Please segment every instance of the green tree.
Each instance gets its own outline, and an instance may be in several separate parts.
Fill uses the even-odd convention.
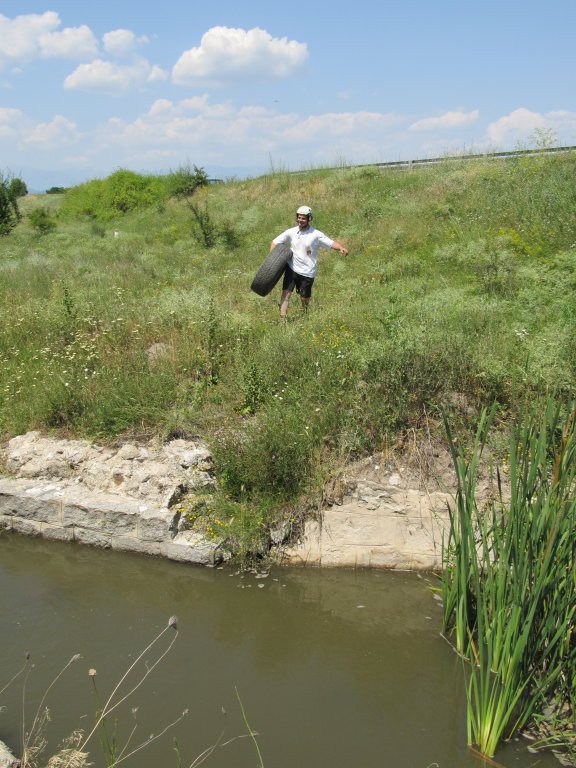
[[[16,197],[11,189],[13,178],[10,174],[6,173],[0,171],[0,236],[8,235],[14,228],[17,224],[21,217]]]
[[[198,168],[195,164],[191,169],[190,165],[185,165],[170,173],[167,178],[167,189],[169,195],[181,199],[191,197],[197,189],[208,185],[208,176],[204,169]]]
[[[25,183],[22,179],[15,177],[11,179],[9,186],[10,191],[14,198],[18,198],[26,196],[28,193],[27,185]]]

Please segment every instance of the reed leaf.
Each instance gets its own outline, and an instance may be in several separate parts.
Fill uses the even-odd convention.
[[[492,757],[500,740],[513,736],[553,696],[573,707],[576,652],[573,635],[576,612],[575,544],[573,532],[576,519],[576,460],[575,407],[550,397],[539,407],[521,408],[509,438],[509,467],[507,479],[499,466],[496,470],[498,497],[480,511],[475,500],[479,463],[494,417],[494,408],[483,413],[475,437],[471,456],[468,460],[446,424],[457,481],[457,490],[450,514],[450,526],[444,548],[445,558],[443,575],[444,631],[451,634],[465,666],[468,742],[485,755]]]

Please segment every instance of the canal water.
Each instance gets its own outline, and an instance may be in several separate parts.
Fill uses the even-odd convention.
[[[28,652],[33,665],[24,684],[21,676],[0,695],[0,738],[19,753],[23,702],[28,727],[49,684],[73,655],[81,654],[49,690],[45,702],[51,713],[46,732],[49,753],[74,729],[90,730],[98,705],[96,691],[104,702],[126,671],[174,614],[178,617],[178,632],[167,631],[120,687],[117,699],[141,682],[130,698],[109,715],[109,732],[122,745],[136,726],[128,751],[164,728],[186,709],[190,713],[172,729],[122,764],[140,768],[186,768],[225,731],[222,745],[202,764],[216,768],[253,768],[261,763],[268,768],[473,768],[486,764],[466,748],[465,707],[461,662],[440,634],[441,610],[433,594],[434,576],[376,571],[276,569],[266,574],[190,566],[151,558],[0,533],[0,691],[21,666]],[[558,768],[553,756],[529,754],[525,740],[506,745],[495,756],[500,766]],[[91,758],[96,765],[105,765],[97,737],[91,743]],[[156,667],[152,665],[174,638],[174,645]],[[245,719],[257,734],[257,747],[248,735]]]

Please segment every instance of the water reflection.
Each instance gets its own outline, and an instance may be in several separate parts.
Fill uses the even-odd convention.
[[[29,683],[29,704],[39,700],[43,687],[74,652],[83,656],[58,685],[56,697],[51,698],[52,718],[49,735],[52,744],[73,728],[92,720],[95,707],[86,670],[97,668],[100,691],[109,691],[137,654],[175,613],[179,616],[180,635],[175,648],[120,715],[120,731],[129,726],[131,705],[139,705],[139,733],[154,732],[188,706],[192,713],[177,731],[184,767],[215,738],[222,724],[221,707],[227,709],[227,734],[246,733],[234,689],[239,692],[252,726],[257,730],[265,765],[280,768],[299,766],[425,768],[435,762],[441,768],[476,768],[478,762],[466,748],[461,663],[439,634],[440,610],[430,588],[434,577],[367,571],[276,570],[267,576],[201,568],[142,557],[7,535],[0,537],[1,633],[4,651],[0,663],[0,689],[19,666],[25,649],[32,653],[37,666]],[[248,738],[219,751],[206,765],[253,768],[258,759]],[[14,686],[4,696],[8,711],[0,716],[0,737],[17,749],[21,694]],[[510,745],[496,756],[504,766],[557,766],[552,756],[531,756],[522,743]],[[170,737],[141,753],[130,765],[147,768],[177,764]]]

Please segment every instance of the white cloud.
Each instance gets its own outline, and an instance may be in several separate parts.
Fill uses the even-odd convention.
[[[11,19],[0,14],[0,57],[3,61],[18,62],[31,59],[38,53],[37,43],[39,35],[51,32],[58,27],[60,23],[58,15],[54,12],[47,12],[41,15],[34,14],[21,16]]]
[[[120,93],[142,88],[147,82],[155,82],[166,77],[166,73],[158,67],[153,67],[144,59],[139,59],[127,65],[119,65],[99,58],[89,63],[81,65],[64,80],[64,88],[70,90],[98,91]]]
[[[57,114],[50,122],[44,123],[39,123],[22,139],[24,144],[43,150],[50,150],[62,148],[62,147],[78,140],[77,125],[66,118]]]
[[[0,125],[12,125],[24,118],[24,114],[21,110],[14,108],[10,108],[0,107]]]
[[[97,174],[108,173],[116,166],[149,172],[176,167],[187,158],[203,167],[212,165],[266,168],[271,162],[293,168],[342,163],[373,163],[401,159],[459,154],[465,149],[450,126],[439,127],[436,133],[407,130],[410,123],[406,116],[380,112],[337,112],[309,115],[256,105],[236,106],[232,100],[212,101],[206,92],[181,100],[157,99],[143,112],[131,120],[113,116],[89,131],[80,131],[72,120],[60,115],[44,122],[37,122],[18,109],[0,108],[0,148],[11,163],[36,163],[39,167],[48,161],[60,167],[71,163],[71,158],[81,158],[85,168],[98,168]],[[556,110],[545,115],[517,110],[492,124],[492,139],[497,138],[493,126],[530,134],[544,123],[545,128],[572,130],[576,129],[576,113]],[[134,70],[101,62],[96,69],[86,68],[86,87],[109,86],[116,76],[119,80],[118,88],[138,87],[153,70],[145,61]],[[489,148],[486,136],[484,148]]]
[[[209,101],[209,94],[204,94],[185,99],[175,103],[167,99],[159,99],[154,102],[148,111],[146,118],[165,120],[190,114],[202,114],[207,115],[214,112],[222,110],[223,103],[212,105]],[[226,109],[229,113],[230,106],[226,102]]]
[[[560,141],[572,144],[576,142],[576,113],[563,110],[553,111],[546,114],[546,118],[550,126],[558,135]]]
[[[297,121],[295,125],[285,132],[286,139],[297,141],[313,141],[321,138],[350,136],[360,133],[364,135],[378,135],[389,130],[403,120],[400,116],[369,112],[357,112],[353,113],[330,113],[312,116]]]
[[[152,117],[161,116],[165,114],[173,114],[173,105],[171,101],[167,99],[158,99],[153,103],[148,112],[148,115]]]
[[[478,120],[479,114],[479,110],[474,110],[469,112],[457,111],[453,111],[447,112],[440,116],[421,119],[411,124],[408,129],[412,131],[428,131],[442,129],[456,129],[469,126]]]
[[[40,35],[38,39],[38,44],[40,55],[44,58],[58,58],[76,60],[86,59],[96,54],[97,50],[97,43],[95,38],[90,29],[86,25],[75,28],[67,28],[61,31],[56,31]]]
[[[168,77],[168,73],[160,67],[154,64],[150,69],[147,80],[149,83],[165,81]]]
[[[565,110],[555,110],[542,114],[534,112],[524,108],[519,108],[489,125],[486,132],[487,140],[493,147],[510,147],[527,142],[536,146],[544,139],[548,139],[554,144],[561,145],[573,145],[576,141],[576,113]]]
[[[541,114],[530,111],[524,108],[520,108],[490,124],[487,129],[487,137],[490,142],[497,146],[509,145],[514,142],[524,139],[538,128],[543,128],[546,124],[545,118]]]
[[[12,19],[0,14],[0,66],[7,64],[20,64],[29,62],[37,58],[47,58],[56,57],[79,60],[89,58],[95,55],[97,48],[96,40],[88,27],[84,26],[60,30],[61,22],[57,13],[50,11],[40,14],[30,14],[17,16]]]
[[[308,56],[307,45],[285,38],[274,38],[267,32],[259,28],[248,30],[218,26],[210,29],[202,36],[200,46],[184,52],[173,68],[172,77],[174,83],[182,85],[196,85],[202,83],[217,85],[240,80],[260,81],[282,78],[298,72],[303,66]]]
[[[184,157],[190,157],[201,166],[213,163],[235,165],[259,164],[266,166],[272,155],[280,161],[289,154],[292,164],[333,163],[344,157],[353,162],[358,158],[367,162],[379,160],[384,147],[399,124],[405,122],[404,118],[394,115],[375,113],[333,113],[307,118],[294,113],[282,113],[259,106],[234,107],[230,102],[211,103],[206,94],[194,98],[175,102],[164,99],[157,100],[147,112],[130,123],[115,119],[102,126],[94,142],[95,147],[113,148],[127,167],[143,168],[148,163],[161,163],[164,168],[177,163]]]
[[[138,38],[132,31],[125,29],[117,29],[103,35],[103,41],[104,49],[111,55],[120,57],[132,54],[136,50],[143,44],[147,43],[149,39],[144,36]]]
[[[17,139],[19,136],[26,122],[26,118],[24,114],[21,110],[12,108],[0,108],[0,139]]]
[[[179,102],[180,108],[193,110],[194,111],[203,112],[210,108],[209,101],[209,95],[206,93],[183,100]]]

